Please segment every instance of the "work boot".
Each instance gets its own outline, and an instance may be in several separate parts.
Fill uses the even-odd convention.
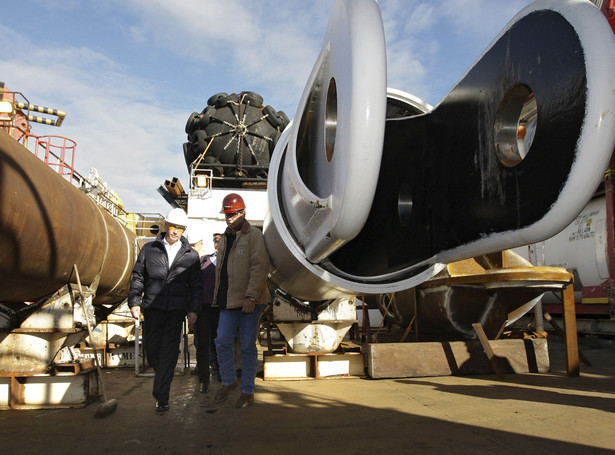
[[[220,389],[218,391],[214,398],[214,402],[219,403],[223,402],[227,399],[230,392],[230,391],[236,387],[236,382],[231,383],[233,384],[227,385],[222,385]]]
[[[236,407],[239,408],[252,406],[254,402],[254,394],[241,393],[241,394],[236,404]]]
[[[168,402],[161,401],[157,401],[156,404],[155,411],[158,412],[164,412],[169,410],[169,407]]]

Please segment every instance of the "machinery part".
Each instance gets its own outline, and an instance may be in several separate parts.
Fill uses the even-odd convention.
[[[69,287],[66,287],[44,302],[36,305],[36,311],[28,314],[16,329],[13,324],[0,330],[0,374],[5,373],[37,374],[46,373],[50,370],[53,361],[59,351],[67,346],[73,346],[84,337],[84,330],[78,327],[81,323],[82,317],[76,314],[74,299]]]
[[[280,153],[285,153],[284,162],[278,171],[284,176],[280,179],[277,197],[289,225],[289,229],[310,262],[319,262],[335,250],[358,234],[369,212],[378,177],[376,170],[380,165],[386,107],[386,67],[384,33],[378,3],[371,1],[338,1],[333,6],[322,50],[310,76],[298,107],[296,119]],[[361,176],[359,192],[356,186],[356,176]]]
[[[84,283],[97,286],[96,304],[118,304],[127,297],[131,271],[135,258],[135,234],[104,210],[100,208],[87,196],[52,170],[25,148],[4,132],[0,132],[0,302],[34,301],[50,295],[66,284],[71,282],[73,264],[78,265]]]
[[[384,33],[378,4],[372,0],[336,1],[332,10],[321,53],[316,62],[299,104],[295,121],[282,133],[271,162],[268,189],[270,212],[265,221],[264,232],[273,267],[271,278],[281,288],[301,300],[333,299],[357,294],[356,282],[328,273],[318,262],[359,233],[369,213],[378,178],[386,112],[386,67]]]
[[[599,33],[608,47],[615,53],[615,41],[598,10],[586,2],[544,2],[535,2],[519,14],[439,105],[427,115],[388,120],[379,183],[370,215],[361,233],[350,243],[330,257],[332,265],[355,276],[376,276],[415,269],[438,262],[449,262],[526,244],[530,238],[543,239],[557,232],[577,214],[592,196],[601,180],[615,145],[615,101],[612,76],[615,64],[591,51],[596,44],[594,33]],[[501,162],[497,150],[511,145],[501,132],[516,129],[526,120],[535,122],[533,140],[524,159],[514,166]],[[383,248],[382,239],[387,239],[388,245]]]
[[[562,288],[571,282],[573,276],[561,267],[536,267],[512,250],[506,250],[500,253],[450,263],[438,275],[414,288],[393,293],[368,296],[370,304],[375,304],[387,320],[404,328],[415,320],[420,341],[430,341],[472,339],[477,336],[472,324],[479,322],[489,338],[494,339],[503,328],[511,325],[535,306],[544,293],[551,290],[561,292]]]
[[[416,314],[416,288],[392,293],[388,293],[371,296],[367,296],[366,299],[370,307],[377,307],[386,320],[392,324],[396,324],[402,327],[407,327],[412,321]]]
[[[608,164],[615,142],[615,61],[603,57],[615,53],[615,38],[600,12],[588,1],[536,1],[517,15],[438,106],[419,115],[387,119],[383,147],[381,142],[384,107],[378,100],[382,95],[384,43],[378,38],[379,18],[376,2],[339,0],[334,5],[323,49],[302,98],[295,121],[281,136],[271,163],[269,190],[270,216],[265,221],[265,238],[273,259],[272,280],[290,294],[305,300],[319,300],[358,293],[375,294],[412,288],[441,271],[443,263],[478,256],[548,238],[572,220],[592,196]],[[370,61],[369,68],[348,63],[349,55],[361,62]],[[520,139],[519,126],[526,128],[525,138]],[[352,33],[358,23],[361,37]],[[595,50],[597,41],[603,48]]]
[[[353,324],[357,322],[356,315],[356,306],[354,298],[344,298],[323,302],[310,302],[305,304],[279,292],[275,296],[272,307],[272,318],[280,332],[284,337],[291,351],[295,353],[328,353],[333,352],[338,348],[344,337]]]

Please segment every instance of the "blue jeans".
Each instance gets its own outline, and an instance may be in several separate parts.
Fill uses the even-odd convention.
[[[255,380],[258,354],[256,344],[258,325],[263,305],[255,305],[254,313],[243,313],[241,309],[220,311],[217,337],[215,341],[217,352],[219,367],[223,385],[230,385],[235,382],[236,378],[234,363],[234,342],[238,327],[240,332],[240,344],[242,364],[241,379],[241,389],[242,393],[254,394]]]

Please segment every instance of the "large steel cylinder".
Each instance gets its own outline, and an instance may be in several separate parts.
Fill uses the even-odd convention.
[[[95,304],[110,304],[119,302],[127,296],[131,271],[135,258],[135,234],[124,226],[68,181],[62,178],[28,150],[4,132],[0,130],[0,302],[34,301],[51,294],[67,283],[76,282],[72,265],[77,265],[83,286],[97,285]]]

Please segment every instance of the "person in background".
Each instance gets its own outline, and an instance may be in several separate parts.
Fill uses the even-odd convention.
[[[238,327],[242,362],[241,381],[241,394],[236,404],[238,408],[252,405],[254,401],[255,380],[258,354],[256,342],[259,319],[264,305],[269,299],[267,281],[269,265],[269,257],[262,232],[245,219],[245,204],[241,196],[233,192],[224,197],[221,212],[225,215],[227,228],[219,242],[214,295],[214,305],[220,308],[220,316],[217,336],[215,340],[222,381],[222,385],[213,400],[218,403],[226,400],[231,390],[236,387],[236,372],[234,366],[234,341]]]
[[[169,394],[179,353],[183,324],[187,314],[189,325],[194,324],[201,309],[201,277],[199,255],[182,235],[188,223],[187,215],[181,208],[170,210],[165,220],[165,230],[153,241],[144,245],[133,268],[128,299],[128,303],[132,316],[137,320],[143,312],[144,319],[143,326],[144,346],[149,364],[154,370],[153,396],[156,400],[155,411],[162,412],[169,410]]]
[[[215,279],[215,271],[217,255],[215,250],[212,254],[205,254],[201,233],[195,229],[188,232],[188,240],[192,247],[199,253],[202,278],[202,290],[201,295],[202,307],[194,326],[194,335],[196,351],[197,371],[199,378],[201,393],[208,393],[210,378],[210,368],[219,374],[214,340],[217,332],[219,313],[218,307],[212,307]],[[213,239],[214,249],[217,249],[218,242],[221,234],[214,234]]]

